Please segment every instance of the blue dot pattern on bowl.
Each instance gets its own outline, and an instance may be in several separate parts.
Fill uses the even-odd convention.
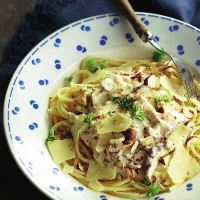
[[[198,66],[199,68],[200,64],[200,58],[198,61],[197,59],[195,63],[197,67]]]
[[[55,60],[54,63],[55,63],[55,67],[57,70],[61,69],[61,64],[60,60]]]
[[[112,26],[113,27],[119,23],[119,19],[118,18],[114,18],[109,22],[110,26]]]
[[[12,114],[16,115],[20,112],[20,108],[18,107],[14,107],[12,110]]]
[[[142,17],[141,20],[145,25],[149,25],[150,22],[146,19],[147,18]]]
[[[178,31],[179,30],[179,26],[176,24],[177,25],[173,25],[169,26],[169,31],[171,32]]]
[[[20,136],[15,136],[15,141],[17,141],[17,143],[22,144],[24,143]]]
[[[155,42],[159,42],[160,40],[159,36],[153,36],[154,43]]]
[[[179,55],[183,55],[185,53],[184,46],[181,44],[180,43],[177,47],[177,48]]]
[[[52,174],[57,175],[58,175],[60,170],[58,168],[54,167],[53,169],[52,167]]]
[[[193,184],[192,183],[188,183],[186,186],[186,190],[189,191],[191,191],[193,188]]]
[[[107,196],[103,195],[101,195],[100,198],[100,200],[108,200]]]
[[[39,107],[39,106],[36,102],[35,100],[31,100],[30,103],[30,104],[34,109],[38,109]]]
[[[41,63],[41,59],[39,58],[35,58],[37,59],[34,59],[31,61],[33,65],[36,65]]]
[[[77,192],[78,192],[81,191],[79,192],[84,191],[84,188],[81,186],[77,186],[79,187],[73,187],[73,190]]]
[[[126,32],[125,37],[129,43],[135,42],[134,41],[134,39],[131,33],[127,33]]]
[[[198,36],[197,39],[198,44],[200,45],[200,36]]]
[[[20,80],[18,83],[21,90],[22,88],[22,90],[26,88],[25,87],[24,81]]]
[[[60,38],[56,38],[58,39],[55,39],[54,44],[55,47],[60,47],[61,43],[61,39]]]
[[[76,48],[77,51],[80,52],[85,53],[87,50],[87,48],[81,45],[77,45]]]
[[[36,53],[49,42],[52,47],[57,50],[64,42],[62,41],[62,37],[59,37],[59,34],[77,26],[79,30],[83,34],[89,35],[95,30],[93,26],[91,26],[89,22],[95,20],[94,17],[82,21],[76,24],[65,27],[52,36],[47,39],[37,47],[32,50],[32,56],[27,57],[23,65],[17,75],[10,93],[10,100],[13,96],[12,94],[13,90],[17,89],[24,93],[29,86],[29,82],[24,78],[19,75],[23,69],[27,64],[31,65],[33,69],[39,69],[42,65],[45,60],[37,55]],[[11,105],[9,101],[8,109],[10,105],[10,110],[8,110],[8,127],[11,138],[19,146],[26,143],[25,138],[18,133],[12,137],[12,130],[10,127],[10,123],[9,119],[11,115],[16,119],[23,112],[24,108],[17,104]],[[103,19],[107,17],[106,25],[114,30],[114,28],[119,26],[121,18],[112,15],[106,15],[98,18],[98,20],[102,18]],[[90,46],[82,40],[76,43],[74,47],[74,52],[78,54],[87,52]],[[35,112],[40,110],[39,104],[36,99],[39,99],[34,96],[27,100],[30,109],[29,112]],[[51,80],[48,76],[44,77],[39,77],[36,81],[38,87],[45,91],[45,86],[49,85]],[[108,44],[108,37],[110,42],[111,38],[110,34],[106,35],[102,32],[99,38],[99,35],[96,42],[100,47],[102,47]],[[179,22],[173,21],[171,25],[167,26],[170,32],[176,32],[181,30],[181,26],[186,26],[192,29],[193,28]],[[123,33],[122,37],[123,37],[125,42],[131,43],[135,42],[134,33],[129,30],[125,30],[128,32]],[[36,131],[39,126],[37,121],[33,119],[33,121],[30,121],[25,125],[30,133],[36,132]],[[185,51],[184,42],[179,44],[176,43],[172,45],[180,56],[186,53]],[[58,70],[62,70],[62,65],[59,57],[52,61],[52,65],[54,69]],[[61,174],[58,168],[54,167],[50,167],[50,173],[56,177]],[[51,185],[47,185],[47,190],[50,189],[53,193],[54,191],[58,193],[60,190],[60,186]],[[23,159],[19,157],[23,165],[27,169],[34,170],[32,162],[28,162],[28,165],[24,164]],[[75,187],[71,187],[73,191],[77,192],[81,192],[85,190],[83,186],[77,186]],[[150,20],[143,16],[146,15],[142,15],[141,21],[146,25],[150,25]],[[190,183],[184,186],[186,191],[193,191],[193,185],[194,184]],[[200,57],[197,57],[193,62],[197,66],[195,67],[200,67]],[[200,45],[200,36],[195,36],[194,42],[198,45]],[[155,42],[160,42],[159,34],[153,37]],[[108,197],[104,195],[100,195],[100,200],[108,200]],[[159,196],[154,198],[154,200],[167,200]],[[46,156],[45,152],[42,150],[38,152],[42,156]],[[169,21],[169,18],[162,18]],[[147,17],[151,17],[150,15],[146,14]],[[29,172],[32,177],[34,175]],[[60,199],[62,199],[58,196],[55,196]],[[182,72],[184,74],[184,68]],[[17,86],[15,89],[15,84]]]
[[[101,46],[107,45],[106,44],[106,43],[108,39],[108,37],[104,35],[103,37],[102,35],[100,42],[99,42]]]
[[[81,30],[87,32],[91,31],[91,27],[87,25],[82,25],[81,28]]]
[[[58,191],[60,190],[60,187],[52,185],[49,186],[49,187],[51,190]]]
[[[164,198],[160,198],[159,196],[157,197],[155,197],[154,200],[166,200]]]
[[[34,129],[38,128],[38,124],[35,122],[34,122],[27,127],[31,130],[36,130]]]
[[[44,85],[48,85],[49,83],[50,82],[46,79],[42,80],[40,80],[38,81],[39,85],[44,86]]]

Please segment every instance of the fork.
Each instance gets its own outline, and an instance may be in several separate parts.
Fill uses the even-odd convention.
[[[162,52],[172,60],[176,67],[180,75],[184,87],[186,91],[186,95],[189,101],[190,98],[196,98],[197,96],[196,90],[194,84],[194,79],[191,73],[186,65],[178,58],[162,49],[158,44],[154,42],[153,38],[154,38],[152,33],[148,30],[146,26],[143,25],[143,24],[137,16],[134,10],[130,4],[128,0],[118,0],[117,2],[119,5],[120,10],[121,10],[123,15],[128,19],[138,36],[142,39],[142,41],[146,43],[147,42],[149,43],[155,48],[159,51]]]

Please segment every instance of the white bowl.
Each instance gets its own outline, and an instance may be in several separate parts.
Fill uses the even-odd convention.
[[[69,199],[90,200],[98,199],[103,200],[122,199],[106,194],[96,192],[84,186],[69,175],[64,175],[53,162],[48,152],[44,142],[48,132],[48,117],[47,113],[48,101],[48,97],[58,88],[62,85],[64,77],[70,74],[78,68],[80,62],[86,55],[97,54],[116,57],[137,59],[151,57],[153,49],[148,45],[143,43],[137,36],[127,21],[119,14],[105,14],[84,19],[62,28],[50,35],[37,45],[24,59],[18,67],[11,80],[6,95],[4,107],[4,124],[6,137],[11,151],[16,161],[21,169],[32,182],[36,186],[47,195],[53,199],[61,199],[65,200]],[[141,19],[155,35],[155,40],[162,47],[187,61],[191,68],[199,71],[200,65],[200,30],[188,24],[171,18],[159,15],[147,13],[137,13]],[[162,194],[150,199],[161,200],[184,199],[199,200],[200,194],[200,173],[190,180],[171,192]]]

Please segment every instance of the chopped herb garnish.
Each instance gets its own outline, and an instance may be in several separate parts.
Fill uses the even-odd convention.
[[[110,116],[112,116],[113,113],[115,113],[115,111],[109,111],[107,114]]]
[[[120,97],[118,96],[113,96],[112,99],[113,102],[116,103],[120,103],[121,101]]]
[[[123,98],[122,99],[118,96],[113,96],[112,99],[113,102],[118,104],[122,107],[121,108],[128,110],[132,109],[133,103],[133,98],[127,95],[128,96],[126,96]]]
[[[143,110],[141,105],[139,104],[134,104],[134,99],[130,96],[128,95],[123,98],[121,98],[117,96],[112,97],[112,101],[115,103],[119,104],[122,109],[126,109],[130,113],[131,117],[138,119],[139,121],[143,121],[145,118],[145,114]]]
[[[101,70],[105,68],[107,64],[107,61],[106,60],[102,60],[98,62],[93,58],[91,58],[86,61],[86,66],[87,70],[91,72],[91,73],[95,73],[97,70]]]
[[[67,81],[69,83],[71,83],[73,79],[73,77],[71,76],[67,77],[66,76],[65,81]]]
[[[131,111],[130,109],[130,113],[132,117],[134,117],[140,121],[143,121],[145,118],[145,114],[141,105],[139,104],[135,104],[132,109]]]
[[[165,53],[162,51],[157,50],[153,52],[153,56],[152,57],[153,61],[157,62],[164,59],[165,57]]]
[[[93,113],[88,113],[90,114],[84,115],[83,120],[83,124],[86,125],[91,125],[92,121],[94,118],[95,117]]]
[[[122,108],[129,110],[131,110],[133,106],[133,98],[127,95],[121,102],[121,104],[120,104]]]
[[[112,116],[112,112],[110,110],[107,114],[110,116]]]
[[[159,193],[161,188],[160,187],[159,183],[154,183],[146,182],[145,185],[147,189],[148,187],[148,195],[147,193],[148,197],[152,197]]]
[[[170,101],[170,97],[167,95],[158,95],[160,96],[155,96],[155,99],[156,103],[163,102],[169,102]]]
[[[46,143],[48,141],[52,141],[56,139],[55,135],[55,131],[52,127],[49,131],[48,137],[46,139]]]

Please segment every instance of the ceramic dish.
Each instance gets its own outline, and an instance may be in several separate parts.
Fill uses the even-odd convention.
[[[18,67],[11,80],[6,95],[4,107],[4,124],[6,137],[12,154],[19,166],[26,176],[30,179],[32,183],[52,199],[67,200],[65,199],[94,200],[115,200],[120,198],[105,194],[93,191],[82,185],[69,175],[64,175],[53,162],[47,150],[44,142],[48,132],[48,117],[47,113],[48,101],[48,97],[58,88],[63,84],[63,79],[77,69],[80,62],[86,55],[97,54],[122,58],[135,58],[139,59],[151,57],[153,51],[151,47],[142,43],[126,20],[119,14],[105,14],[84,19],[62,28],[50,35],[37,45],[24,59]],[[154,39],[162,47],[187,61],[191,68],[199,70],[200,66],[200,30],[186,23],[167,17],[159,15],[147,13],[137,13],[141,19],[155,35]],[[170,200],[174,199],[191,200],[198,200],[200,195],[200,173],[190,180],[186,182],[172,192],[161,194],[150,199],[159,200]]]

